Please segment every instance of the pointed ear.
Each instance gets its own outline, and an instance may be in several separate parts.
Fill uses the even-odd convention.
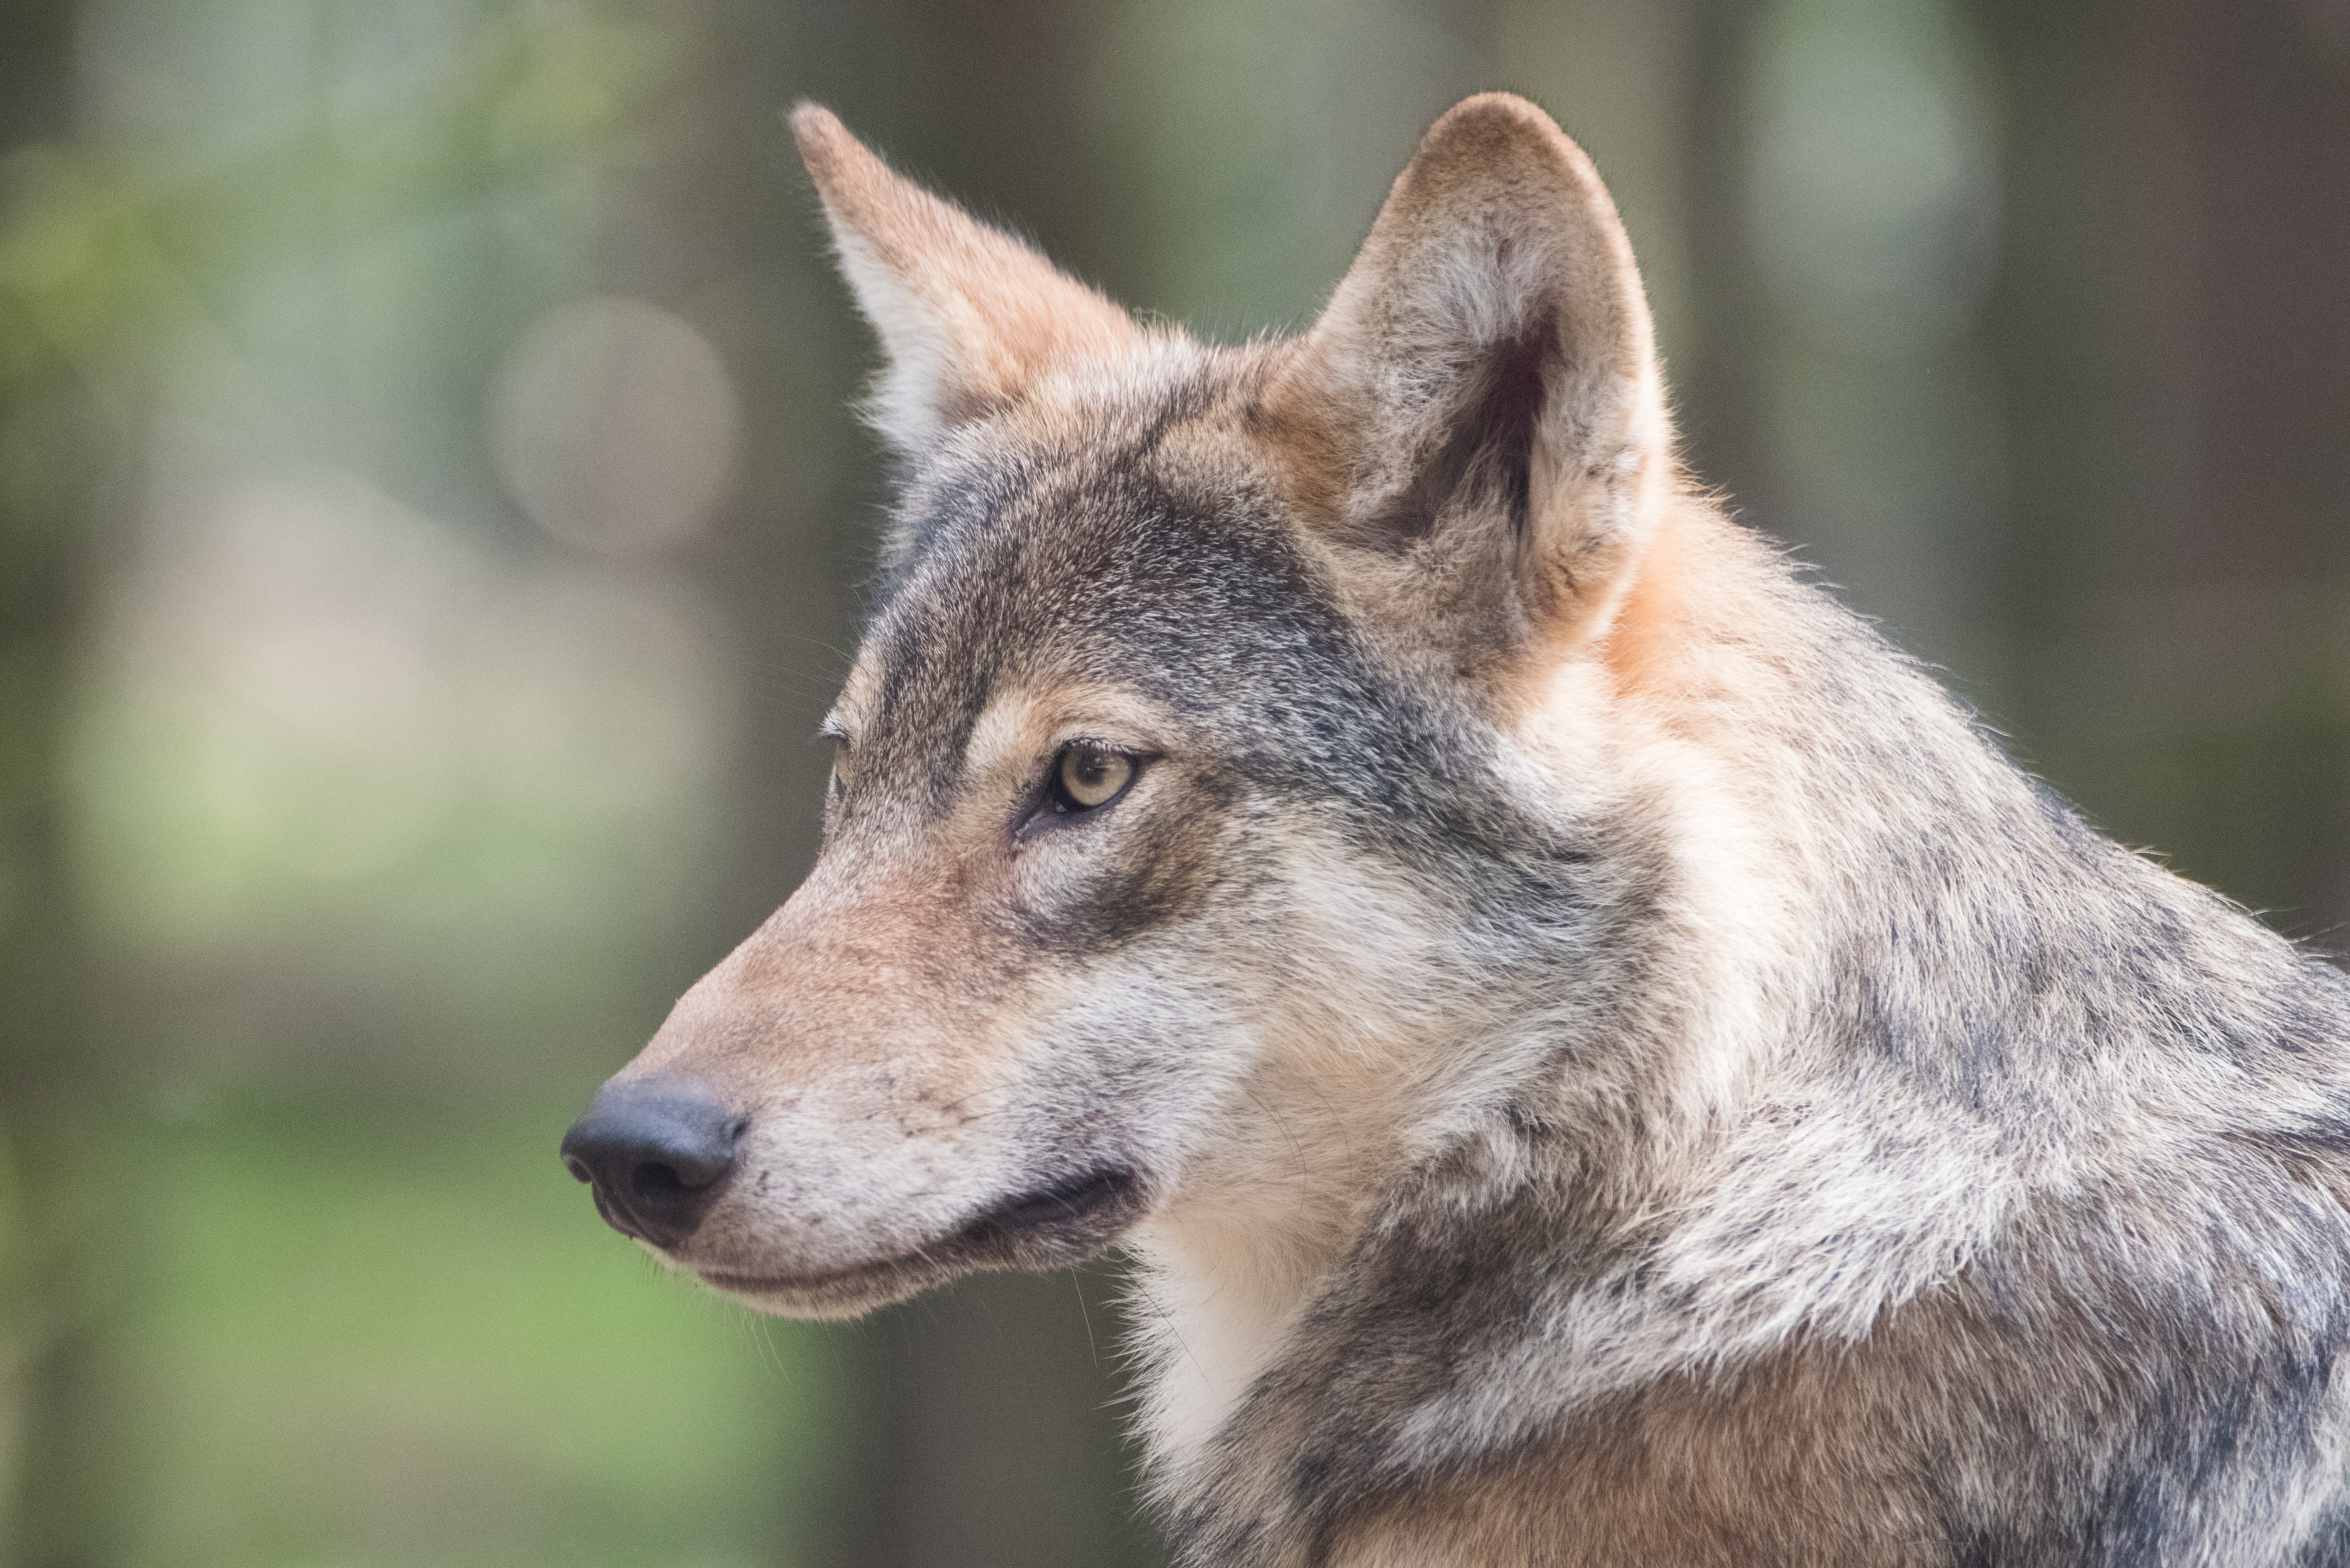
[[[1361,252],[1325,312],[1268,389],[1265,413],[1309,515],[1388,596],[1415,594],[1484,642],[1558,646],[1603,635],[1630,582],[1672,487],[1671,436],[1645,297],[1617,211],[1588,159],[1537,107],[1508,94],[1468,99],[1437,121],[1394,186]]]
[[[1019,399],[1034,381],[1062,363],[1121,357],[1139,341],[1140,332],[1127,315],[1100,294],[1064,275],[1030,248],[900,178],[820,106],[803,103],[790,116],[799,151],[820,194],[843,268],[859,306],[880,337],[888,360],[868,410],[876,426],[900,451],[918,452],[948,427]]]

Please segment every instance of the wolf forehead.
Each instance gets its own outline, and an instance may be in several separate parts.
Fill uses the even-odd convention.
[[[1200,369],[1179,379],[1149,380],[1042,410],[1015,407],[949,441],[911,477],[898,508],[890,561],[843,709],[867,766],[890,758],[934,763],[962,744],[993,698],[1017,688],[1115,686],[1139,694],[1198,732],[1226,732],[1240,752],[1256,753],[1270,735],[1314,734],[1334,764],[1374,743],[1372,729],[1337,701],[1387,685],[1375,656],[1338,606],[1331,581],[1299,535],[1274,462],[1250,433],[1249,375]]]
[[[930,816],[947,815],[964,792],[971,736],[999,697],[1118,689],[1149,701],[1179,729],[1188,771],[1228,803],[1244,794],[1304,806],[1355,846],[1409,865],[1449,867],[1490,898],[1531,877],[1555,893],[1561,867],[1588,859],[1598,823],[1565,824],[1515,795],[1494,763],[1504,748],[1498,731],[1348,611],[1311,510],[1314,483],[1264,416],[1261,389],[1295,340],[1232,348],[1169,346],[1142,364],[1099,369],[974,421],[943,439],[904,480],[879,602],[838,713],[852,733],[856,777],[923,796]]]

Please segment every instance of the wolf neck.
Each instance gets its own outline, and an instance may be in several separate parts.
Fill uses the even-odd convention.
[[[1186,1180],[1183,1198],[1143,1227],[1132,1244],[1141,1272],[1131,1311],[1150,1378],[1143,1410],[1155,1459],[1170,1462],[1205,1444],[1251,1382],[1268,1366],[1298,1314],[1340,1268],[1386,1184],[1409,1160],[1408,1085],[1429,1076],[1428,1064],[1461,1042],[1426,1029],[1386,1028],[1377,1039],[1323,1001],[1377,993],[1378,950],[1396,962],[1400,932],[1371,933],[1353,950],[1328,946],[1307,961],[1316,982],[1289,987],[1291,1002],[1305,998],[1271,1056],[1240,1093],[1249,1116],[1221,1151]],[[1359,909],[1379,909],[1379,889],[1355,884],[1328,890],[1332,903]]]
[[[1299,1023],[1244,1097],[1264,1123],[1133,1240],[1141,1275],[1132,1314],[1150,1379],[1143,1413],[1157,1463],[1178,1470],[1204,1448],[1307,1309],[1343,1271],[1349,1252],[1415,1167],[1443,1155],[1511,1096],[1542,1096],[1560,1057],[1559,959],[1538,947],[1503,963],[1444,951],[1408,892],[1366,882],[1359,866],[1315,866],[1325,939],[1312,961],[1321,983],[1294,989],[1326,995],[1324,1026]],[[1527,702],[1518,729],[1525,766],[1578,797],[1554,804],[1564,815],[1597,808],[1629,818],[1625,836],[1658,847],[1636,902],[1657,907],[1617,933],[1607,961],[1639,969],[1651,1017],[1586,1022],[1611,1038],[1609,1062],[1590,1061],[1567,1094],[1596,1127],[1637,1102],[1644,1147],[1622,1150],[1619,1165],[1641,1164],[1697,1140],[1733,1114],[1742,1085],[1786,1029],[1786,924],[1773,914],[1795,903],[1764,843],[1742,753],[1753,731],[1742,723],[1737,674],[1669,650],[1690,610],[1680,597],[1696,556],[1711,578],[1727,567],[1732,600],[1783,571],[1721,518],[1700,510],[1666,531],[1661,586],[1627,602],[1621,656],[1562,666]],[[1442,1016],[1363,1018],[1361,999],[1395,994],[1409,976],[1448,970],[1468,978]],[[1700,618],[1752,625],[1770,607],[1739,602],[1715,605]],[[1558,911],[1529,911],[1531,926],[1555,929]]]
[[[1152,1221],[1131,1245],[1141,1272],[1128,1311],[1147,1379],[1141,1414],[1153,1467],[1164,1470],[1187,1466],[1227,1419],[1250,1384],[1272,1364],[1286,1332],[1340,1262],[1352,1231],[1342,1205],[1326,1202],[1284,1211],[1279,1203],[1194,1205],[1182,1216]]]

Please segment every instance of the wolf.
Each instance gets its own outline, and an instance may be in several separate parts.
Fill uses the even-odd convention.
[[[1326,309],[1303,336],[1218,347],[1149,324],[895,172],[816,106],[792,119],[852,291],[886,351],[868,413],[903,466],[871,619],[825,731],[835,749],[820,858],[791,899],[695,987],[566,1137],[565,1157],[610,1223],[723,1293],[785,1315],[847,1317],[975,1269],[1059,1269],[1118,1246],[1133,1258],[1149,1483],[1176,1556],[1201,1568],[1564,1568],[1578,1564],[2350,1564],[2350,981],[2220,898],[2106,840],[2022,771],[1935,682],[1683,472],[1631,247],[1593,164],[1534,105],[1489,94],[1461,102],[1426,134]]]

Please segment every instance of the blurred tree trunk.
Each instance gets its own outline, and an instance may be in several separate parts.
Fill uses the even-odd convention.
[[[2350,684],[2342,679],[2350,566],[2350,304],[2342,272],[2350,246],[2350,12],[2293,0],[2116,0],[2050,8],[2018,0],[1971,0],[2007,86],[2008,253],[1994,312],[2013,497],[2007,588],[2027,648],[2012,692],[2022,742],[2035,761],[2110,831],[2169,853],[2178,869],[2262,909],[2283,929],[2336,933],[2350,910]]]
[[[64,843],[62,763],[73,655],[86,602],[91,413],[85,391],[32,340],[28,326],[0,303],[0,328],[16,338],[0,362],[0,1563],[10,1568],[57,1568],[94,1560],[93,1512],[84,1466],[86,1281],[77,1214],[83,1194],[73,1175],[88,1162],[72,1135],[85,1124],[90,1068],[79,1007],[83,965],[73,885]],[[69,133],[73,10],[64,0],[13,5],[0,47],[0,145],[11,152]],[[16,171],[0,171],[0,201],[5,202]]]
[[[1132,1492],[1130,1457],[1119,1419],[1127,1412],[1114,1370],[1115,1283],[1107,1270],[1047,1276],[986,1274],[880,1314],[868,1331],[879,1379],[853,1563],[858,1568],[1118,1568],[1155,1562],[1157,1551]]]
[[[1691,472],[1728,493],[1734,509],[1756,508],[1767,517],[1773,499],[1762,387],[1771,345],[1767,331],[1769,309],[1749,241],[1745,219],[1746,139],[1752,119],[1749,60],[1761,8],[1746,0],[1695,0],[1689,35],[1685,176],[1690,251],[1694,259],[1689,307],[1695,323],[1694,349],[1670,369],[1678,417]]]

